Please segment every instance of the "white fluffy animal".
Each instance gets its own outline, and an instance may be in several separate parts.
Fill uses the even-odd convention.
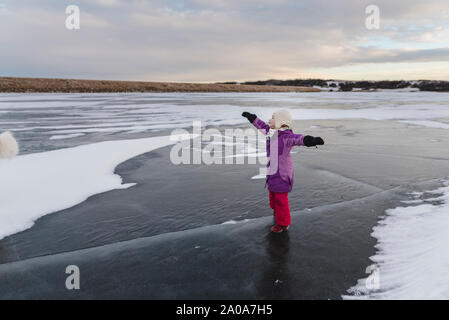
[[[19,150],[18,144],[16,140],[11,133],[11,132],[7,131],[0,134],[0,159],[5,158],[12,158],[18,154]]]

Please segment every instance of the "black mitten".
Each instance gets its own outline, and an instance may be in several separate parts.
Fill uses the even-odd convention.
[[[252,114],[248,112],[243,112],[242,115],[243,117],[247,118],[250,123],[253,123],[254,121],[257,117],[255,114]]]
[[[322,138],[320,137],[315,137],[308,135],[304,137],[303,141],[305,146],[310,147],[318,145],[324,145],[324,142]]]

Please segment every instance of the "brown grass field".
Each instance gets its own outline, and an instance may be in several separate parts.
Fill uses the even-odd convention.
[[[187,83],[165,82],[127,81],[99,80],[63,79],[41,78],[0,77],[0,92],[65,92],[69,93],[86,92],[318,92],[321,90],[311,87],[287,86],[249,85],[206,83]]]

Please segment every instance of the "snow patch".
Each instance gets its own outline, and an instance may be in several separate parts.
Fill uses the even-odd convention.
[[[84,201],[92,195],[116,189],[123,189],[131,187],[134,183],[122,184],[122,178],[114,172],[114,168],[119,164],[138,155],[173,144],[179,139],[190,139],[192,135],[173,135],[129,140],[109,141],[50,151],[19,156],[10,160],[4,159],[0,161],[0,239],[31,227],[37,219],[45,215],[74,206]]]
[[[68,139],[77,137],[85,135],[84,133],[73,133],[75,134],[59,135],[55,135],[50,137],[49,139],[51,140]]]
[[[377,239],[377,254],[370,258],[378,268],[379,285],[376,289],[366,285],[369,277],[358,281],[357,285],[347,290],[351,295],[342,296],[346,299],[449,299],[449,251],[447,247],[449,243],[449,180],[444,180],[445,186],[425,193],[437,195],[435,197],[424,199],[422,204],[413,206],[397,207],[386,211],[386,215],[373,230],[372,236]],[[431,201],[436,201],[440,204],[430,204]],[[414,197],[422,195],[422,193],[415,193]]]

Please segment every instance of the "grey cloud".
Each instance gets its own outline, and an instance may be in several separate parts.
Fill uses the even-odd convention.
[[[434,26],[417,25],[415,31],[407,29],[407,23],[424,22],[434,17],[435,22],[439,16],[444,21],[444,9],[448,6],[446,1],[407,1],[407,5],[399,1],[375,1],[381,10],[381,18],[385,29],[370,31],[365,28],[365,17],[364,8],[372,1],[316,1],[255,0],[245,1],[225,0],[214,1],[196,0],[184,1],[102,0],[80,2],[82,30],[69,31],[64,28],[64,9],[67,2],[40,1],[38,7],[34,1],[17,1],[7,7],[13,13],[0,21],[1,38],[0,68],[9,75],[120,79],[179,81],[210,81],[256,79],[260,77],[275,77],[290,70],[301,76],[302,72],[314,67],[327,68],[359,63],[408,62],[435,61],[447,60],[447,49],[418,50],[412,51],[390,50],[380,47],[360,47],[358,42],[361,37],[385,36],[395,41],[419,39],[424,32],[432,32]]]

